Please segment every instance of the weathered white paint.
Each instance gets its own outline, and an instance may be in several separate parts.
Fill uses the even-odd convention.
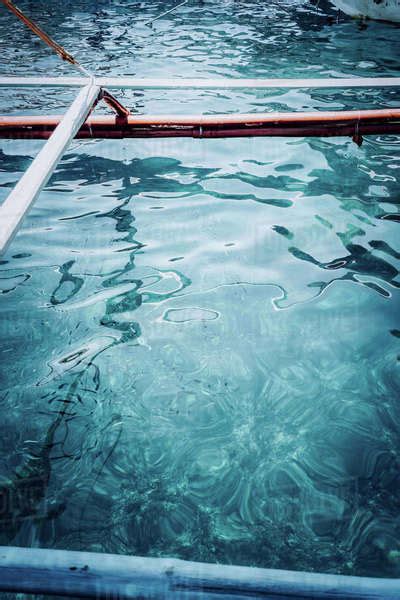
[[[117,598],[121,599],[204,600],[257,600],[298,600],[302,599],[339,600],[398,600],[400,592],[400,579],[393,579],[356,577],[255,568],[238,566],[189,562],[171,558],[163,559],[69,551],[6,547],[0,547],[0,591],[64,595],[73,598],[80,597],[102,599]]]
[[[86,119],[101,90],[97,85],[92,84],[82,88],[80,92],[53,133],[9,195],[0,207],[0,255],[4,252],[18,229],[22,221],[54,170],[68,145]]]

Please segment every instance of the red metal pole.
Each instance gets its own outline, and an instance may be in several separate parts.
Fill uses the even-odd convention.
[[[192,137],[199,138],[269,136],[318,136],[349,135],[353,136],[383,133],[398,133],[400,129],[400,109],[379,109],[375,110],[314,112],[300,113],[293,112],[278,113],[203,115],[176,116],[172,115],[146,115],[90,116],[75,137],[82,138],[164,137]],[[58,124],[61,117],[55,116],[23,116],[13,117],[5,116],[0,118],[0,138],[46,139]]]
[[[183,116],[175,115],[127,115],[127,126],[146,125],[151,126],[160,125],[164,126],[181,125],[202,126],[206,125],[259,124],[271,123],[276,124],[291,122],[331,122],[356,121],[363,122],[367,120],[400,120],[400,108],[394,109],[376,109],[345,111],[282,112],[235,114],[203,115],[187,115]],[[54,127],[58,124],[61,117],[57,115],[45,116],[27,116],[0,116],[0,127],[11,125],[38,126],[47,126]],[[106,115],[88,117],[86,124],[92,126],[112,126],[115,122],[115,117]]]

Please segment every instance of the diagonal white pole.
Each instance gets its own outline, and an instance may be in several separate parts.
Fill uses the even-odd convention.
[[[0,207],[0,255],[5,251],[28,211],[50,177],[70,142],[74,137],[87,117],[99,97],[100,87],[92,83],[82,88],[80,92],[47,142],[42,148],[29,167],[4,202]]]

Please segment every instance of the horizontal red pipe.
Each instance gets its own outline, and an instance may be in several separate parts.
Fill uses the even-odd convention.
[[[398,133],[400,129],[400,109],[380,109],[376,110],[349,111],[268,113],[176,116],[172,115],[130,115],[125,118],[112,116],[93,116],[88,119],[77,134],[77,138],[168,137],[228,137],[261,136],[350,135],[388,133]],[[58,124],[61,116],[0,116],[0,138],[14,138],[47,139]]]
[[[400,119],[400,108],[392,109],[357,110],[347,111],[280,112],[260,113],[236,114],[201,115],[186,115],[182,116],[172,115],[128,115],[126,122],[128,126],[141,125],[213,125],[236,124],[250,124],[300,122],[352,121],[356,120],[387,119]],[[19,124],[29,126],[49,126],[56,127],[62,117],[58,115],[50,116],[0,116],[0,127]],[[90,116],[85,124],[94,126],[115,124],[116,116]]]
[[[78,132],[76,139],[92,139],[96,138],[103,139],[144,138],[175,138],[179,137],[196,138],[227,138],[250,137],[316,137],[349,136],[355,137],[359,136],[385,134],[400,134],[400,123],[394,123],[366,124],[357,128],[353,125],[323,127],[319,126],[283,127],[241,127],[220,129],[211,127],[199,129],[199,127],[175,128],[127,128],[123,129],[114,127],[88,130],[90,129],[86,127]],[[0,130],[0,138],[19,139],[48,139],[52,131],[27,130],[15,129],[4,132]]]

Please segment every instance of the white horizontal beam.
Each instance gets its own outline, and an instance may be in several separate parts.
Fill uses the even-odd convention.
[[[95,84],[101,87],[120,89],[209,89],[309,89],[366,88],[400,87],[400,77],[388,77],[368,78],[358,77],[350,78],[274,79],[234,79],[229,78],[207,79],[147,79],[131,77],[99,77],[95,79]],[[83,77],[0,77],[0,87],[80,87],[88,84],[89,80]]]
[[[100,600],[112,598],[128,599],[177,600],[226,600],[230,599],[241,600],[256,599],[271,600],[279,598],[333,600],[399,600],[400,579],[371,578],[288,571],[217,564],[196,563],[171,558],[155,558],[70,551],[7,547],[0,547],[0,591],[63,595],[71,598],[82,597]]]
[[[49,179],[68,145],[86,119],[99,95],[100,89],[96,84],[84,86],[47,142],[42,148],[29,167],[0,207],[0,255],[5,251],[29,209]]]
[[[90,79],[83,77],[0,77],[0,87],[5,87],[9,88],[13,87],[20,88],[43,87],[52,87],[56,88],[61,87],[82,87],[89,84]]]
[[[165,89],[228,89],[245,88],[249,89],[292,88],[330,88],[353,87],[365,87],[400,86],[400,78],[381,78],[378,80],[373,78],[335,79],[231,79],[227,78],[215,79],[147,79],[125,78],[111,78],[105,77],[99,79],[99,85],[112,88]]]

